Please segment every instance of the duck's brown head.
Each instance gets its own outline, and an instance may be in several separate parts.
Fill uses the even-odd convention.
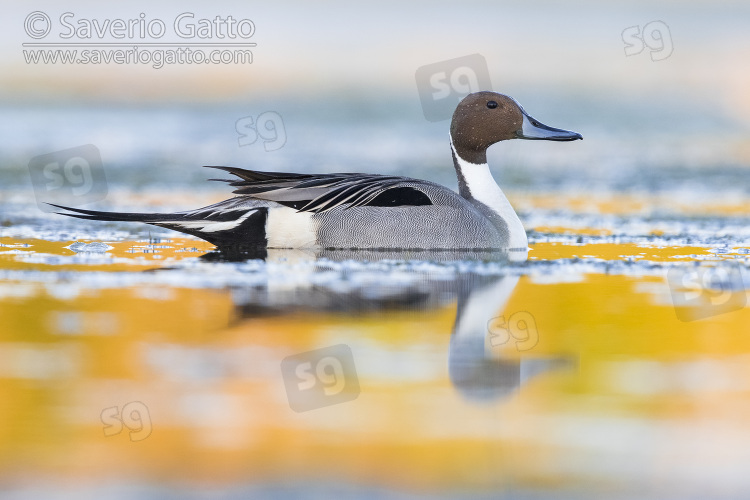
[[[539,122],[526,113],[524,109],[511,97],[493,92],[483,91],[470,94],[459,103],[453,115],[450,130],[452,143],[456,152],[463,160],[477,164],[486,163],[486,151],[489,146],[503,140],[516,139],[567,141],[582,139],[581,135],[575,132],[550,127]]]

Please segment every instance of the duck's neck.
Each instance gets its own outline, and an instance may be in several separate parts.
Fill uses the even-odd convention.
[[[457,175],[460,195],[466,199],[491,221],[501,234],[507,234],[508,248],[528,248],[528,243],[526,233],[520,220],[507,198],[495,181],[489,169],[486,157],[486,152],[467,152],[462,156],[470,156],[472,161],[463,158],[456,149],[451,138],[451,146],[454,163]]]

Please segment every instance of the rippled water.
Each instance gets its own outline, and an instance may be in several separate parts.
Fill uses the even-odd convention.
[[[306,103],[251,103],[244,112],[236,107],[97,110],[78,107],[6,109],[0,206],[0,389],[4,394],[1,459],[4,484],[20,498],[53,495],[161,498],[209,495],[279,497],[342,495],[363,498],[463,495],[492,498],[501,493],[528,498],[680,498],[696,492],[742,498],[750,491],[746,470],[750,460],[748,302],[750,231],[745,211],[746,142],[732,134],[719,137],[733,126],[718,115],[659,136],[662,123],[649,123],[639,136],[602,126],[614,114],[634,119],[639,113],[607,108],[584,120],[572,112],[581,102],[549,107],[549,117],[525,108],[547,123],[582,131],[586,140],[575,144],[500,144],[489,157],[530,235],[528,260],[493,254],[271,251],[265,260],[223,261],[207,243],[165,230],[135,224],[80,221],[39,210],[26,167],[31,157],[90,142],[100,149],[108,193],[90,208],[169,211],[220,201],[229,191],[199,165],[226,164],[268,170],[401,172],[454,185],[445,125],[413,118],[410,105],[396,99],[391,106],[355,108],[346,103],[327,111]],[[278,109],[286,124],[287,144],[267,153],[260,144],[238,147],[235,121],[264,109]],[[719,130],[700,143],[667,148],[676,133],[701,134]],[[69,120],[79,125],[45,137],[49,126]]]

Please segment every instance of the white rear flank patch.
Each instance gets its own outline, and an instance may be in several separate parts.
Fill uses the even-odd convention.
[[[238,218],[236,220],[224,221],[197,220],[195,221],[166,221],[162,224],[171,224],[188,229],[194,229],[203,232],[210,233],[231,230],[239,226],[251,215],[257,211],[257,209],[252,209],[245,212],[237,211]]]
[[[312,219],[313,213],[309,212],[299,212],[295,209],[283,206],[281,207],[272,207],[268,209],[268,215],[266,225],[266,238],[268,242],[267,246],[270,248],[298,248],[313,247],[317,245],[316,237],[318,224]]]

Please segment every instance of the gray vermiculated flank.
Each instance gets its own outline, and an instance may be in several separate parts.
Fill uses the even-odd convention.
[[[232,168],[231,172],[249,180],[231,182],[238,188],[235,193],[253,196],[246,202],[253,207],[256,198],[265,206],[273,206],[277,203],[288,206],[296,202],[304,203],[297,210],[314,212],[312,219],[317,229],[317,244],[325,248],[501,248],[507,247],[508,237],[507,225],[500,219],[499,228],[483,212],[494,214],[489,208],[473,199],[467,200],[448,188],[432,182],[404,177],[357,174],[329,174],[325,175],[278,174],[271,180],[252,181],[252,172]],[[409,188],[422,193],[430,200],[431,205],[408,205],[392,207],[368,206],[368,203],[387,190]]]

